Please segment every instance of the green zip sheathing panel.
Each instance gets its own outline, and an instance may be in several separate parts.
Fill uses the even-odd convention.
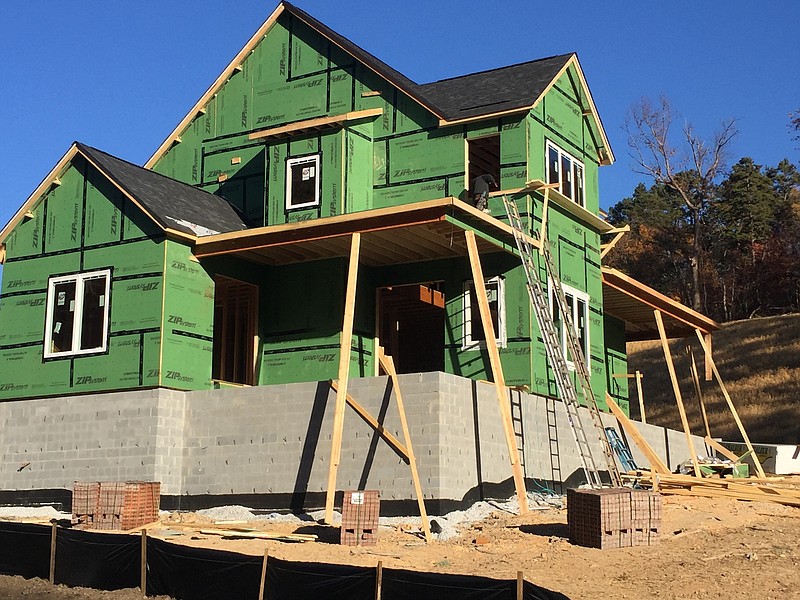
[[[624,322],[609,315],[604,315],[604,322],[607,381],[606,385],[609,393],[626,414],[630,416],[629,407],[631,391],[635,394],[636,386],[635,380],[630,380],[624,377],[613,377],[619,375],[623,376],[627,374],[626,336]]]
[[[3,271],[3,284],[0,293],[0,399],[134,388],[158,385],[164,251],[163,238],[156,226],[95,169],[78,155],[60,177],[61,185],[53,187],[34,205],[32,218],[19,224],[8,238],[8,255]],[[107,350],[100,354],[43,359],[43,352],[48,279],[53,276],[88,272],[111,269]]]
[[[181,243],[167,240],[166,245],[163,300],[164,304],[162,328],[163,336],[160,382],[161,386],[189,390],[211,388],[214,305],[214,281],[202,265],[193,260],[190,248]]]
[[[265,309],[260,316],[262,337],[261,366],[258,378],[261,384],[285,383],[323,380],[336,378],[338,373],[340,338],[344,309],[344,290],[347,277],[347,259],[331,259],[271,268],[268,285],[263,288]],[[351,377],[374,375],[374,287],[370,282],[368,267],[360,267],[356,298],[356,311],[351,351]]]

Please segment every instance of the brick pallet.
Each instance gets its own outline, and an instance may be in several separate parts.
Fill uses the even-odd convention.
[[[120,530],[130,530],[157,520],[160,503],[160,482],[137,482],[75,482],[73,490],[73,520],[89,529]]]
[[[568,490],[567,514],[570,540],[572,544],[603,549],[658,544],[661,523],[661,495],[650,491],[625,488],[603,488],[605,489]]]
[[[365,491],[345,491],[343,496],[342,519],[340,541],[341,545],[356,546],[376,545],[378,540],[379,511],[380,499],[378,490],[367,490]]]

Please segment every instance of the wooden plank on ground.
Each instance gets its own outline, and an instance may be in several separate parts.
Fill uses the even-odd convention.
[[[356,290],[361,233],[356,232],[352,234],[345,300],[343,322],[341,334],[338,379],[339,390],[337,390],[326,497],[325,513],[324,520],[327,525],[332,523],[337,472],[341,454],[341,446],[349,371],[355,308]]]
[[[496,336],[491,316],[477,244],[474,232],[467,230],[465,235],[475,292],[478,303],[493,378],[508,450],[517,497],[519,502],[520,514],[528,514],[527,494],[512,422],[510,404],[508,400],[501,362],[496,341]]]
[[[645,456],[649,463],[652,471],[666,474],[671,473],[669,469],[647,442],[630,419],[623,412],[610,395],[606,392],[606,402],[609,408],[627,435],[636,445]]]
[[[693,443],[692,436],[685,410],[680,389],[663,323],[661,312],[656,309],[654,314],[666,362],[679,412],[695,474],[698,478],[702,477]]]
[[[426,542],[431,543],[432,539],[427,512],[425,506],[415,457],[412,444],[403,401],[396,370],[394,364],[392,357],[385,355],[383,348],[379,346],[378,351],[379,362],[391,379],[394,390],[406,447],[409,463],[411,470],[413,483],[419,507],[423,532],[425,537]]]
[[[710,347],[706,345],[702,332],[696,329],[695,332],[705,353],[705,359],[710,366],[716,378],[725,399],[748,449],[750,451],[758,476],[762,478],[766,477],[759,459],[752,445],[742,422],[735,407],[713,359],[711,355]]]

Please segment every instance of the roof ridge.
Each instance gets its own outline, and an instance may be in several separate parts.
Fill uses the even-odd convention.
[[[463,74],[433,81],[422,84],[417,84],[417,87],[423,88],[427,86],[431,86],[438,83],[460,79],[474,75],[478,75],[531,64],[538,62],[564,57],[565,58],[570,57],[577,54],[574,52],[549,56],[502,66]]]

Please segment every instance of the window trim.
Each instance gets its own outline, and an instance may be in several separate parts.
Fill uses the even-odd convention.
[[[468,280],[464,282],[463,303],[463,318],[462,323],[463,327],[462,346],[462,350],[477,350],[486,348],[486,344],[485,340],[472,340],[472,330],[470,290],[474,285],[474,280]],[[498,325],[495,333],[497,346],[504,349],[507,345],[507,340],[505,310],[505,279],[501,276],[495,276],[484,280],[486,286],[497,283],[498,287],[498,306],[497,310],[498,314]]]
[[[578,338],[577,323],[575,319],[578,309],[578,304],[577,299],[583,301],[585,308],[585,336],[586,340],[585,345],[582,349],[587,368],[589,368],[591,359],[590,354],[591,345],[589,317],[590,307],[590,297],[588,293],[582,291],[562,283],[561,286],[565,296],[571,296],[573,299],[573,310],[570,316],[573,322],[574,334]],[[566,340],[566,319],[560,318],[560,330],[562,353],[568,368],[575,371],[575,365],[574,361],[568,354]],[[548,299],[551,304],[550,309],[552,319],[553,313],[553,296],[555,292],[553,287],[552,280],[548,279]]]
[[[287,211],[320,206],[320,153],[315,154],[287,158],[286,163],[286,172],[285,207]],[[315,176],[316,183],[314,197],[313,201],[300,204],[291,204],[292,188],[292,166],[313,162],[315,170]]]
[[[585,186],[586,174],[585,164],[563,149],[552,141],[547,138],[544,156],[545,164],[545,182],[551,182],[550,163],[549,155],[552,147],[559,155],[559,161],[558,182],[560,187],[557,191],[563,195],[569,200],[582,208],[586,208],[586,190]],[[576,185],[575,177],[571,175],[571,196],[564,194],[561,190],[564,184],[562,177],[562,172],[561,165],[564,157],[568,158],[571,163],[571,170],[574,174],[574,164],[579,165],[581,170],[581,181],[579,187],[581,191],[581,201],[576,200],[576,192],[578,188]]]
[[[108,348],[110,312],[111,268],[94,271],[49,277],[46,298],[45,331],[43,353],[43,359],[70,357],[104,353]],[[102,345],[94,348],[80,349],[81,334],[84,314],[82,308],[86,281],[101,278],[105,278],[105,284]],[[75,281],[75,307],[82,309],[73,311],[73,336],[71,349],[57,352],[51,351],[54,306],[53,302],[56,284]]]

